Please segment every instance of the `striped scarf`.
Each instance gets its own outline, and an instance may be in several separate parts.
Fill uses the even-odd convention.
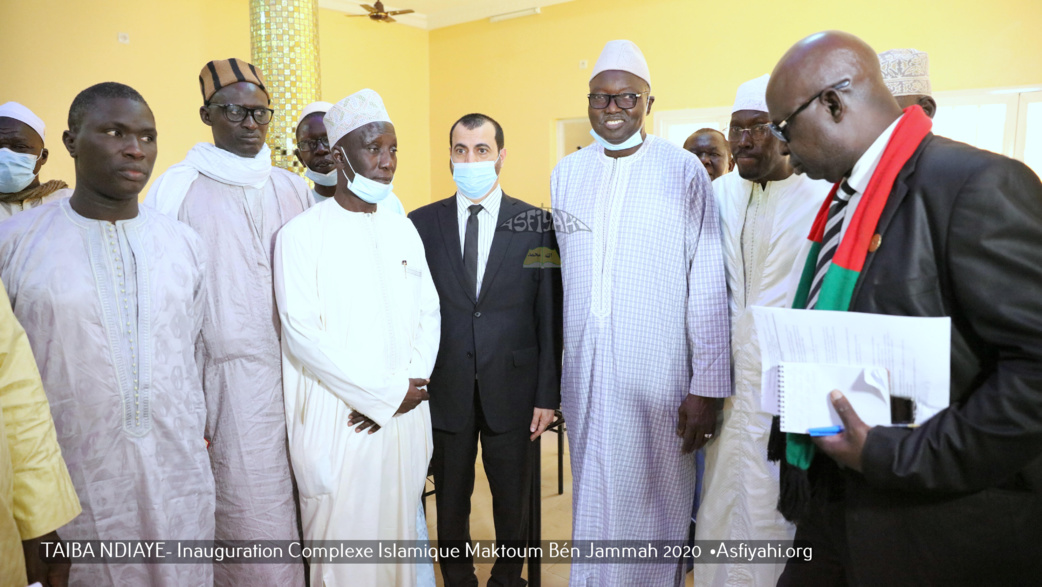
[[[41,199],[61,189],[68,188],[68,184],[61,180],[51,180],[34,187],[25,189],[19,192],[0,194],[0,202],[7,203],[11,203],[15,202],[22,203],[30,203],[35,200]]]
[[[917,104],[905,110],[888,143],[820,284],[814,310],[848,311],[854,289],[861,272],[881,215],[898,174],[931,130],[932,122]],[[780,433],[778,418],[774,417],[768,451],[769,460],[782,461],[778,510],[787,520],[796,521],[802,516],[810,502],[810,484],[807,473],[815,454],[815,446],[806,434]],[[806,309],[823,245],[829,209],[841,184],[836,183],[820,209],[808,237],[812,244],[805,263],[792,308]]]

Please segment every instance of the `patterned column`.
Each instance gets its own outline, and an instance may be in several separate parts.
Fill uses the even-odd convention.
[[[292,154],[295,144],[295,123],[297,114],[308,104],[321,98],[318,32],[318,0],[250,0],[251,54],[252,63],[259,67],[264,75],[276,113],[269,127],[267,143],[272,152],[273,165],[299,173],[303,172],[303,167]]]

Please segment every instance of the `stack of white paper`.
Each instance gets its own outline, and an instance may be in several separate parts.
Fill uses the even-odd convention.
[[[915,404],[915,423],[922,423],[950,404],[950,318],[905,317],[863,313],[752,307],[762,359],[762,409],[767,413],[779,414],[777,378],[779,363],[788,362],[883,367],[889,374],[891,396],[912,399]]]
[[[832,405],[829,395],[834,388],[842,392],[862,421],[871,426],[891,424],[889,377],[885,368],[813,363],[781,362],[778,367],[778,393],[781,431],[806,434],[810,429],[842,426],[842,420]]]

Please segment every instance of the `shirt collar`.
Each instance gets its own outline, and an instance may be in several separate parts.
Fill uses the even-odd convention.
[[[484,208],[481,212],[486,212],[494,218],[498,218],[500,206],[502,201],[503,192],[499,184],[491,193],[478,203]],[[459,214],[469,214],[468,207],[476,203],[456,192],[456,198]]]
[[[144,223],[150,215],[153,209],[149,206],[143,205],[139,205],[138,215],[133,218],[111,222],[106,220],[91,219],[81,215],[72,208],[70,202],[70,198],[64,198],[59,202],[66,216],[75,224],[81,227],[88,228],[96,225],[109,224],[113,225],[117,228],[136,227]]]
[[[736,169],[729,172],[738,175],[739,181],[753,191],[761,191],[765,193],[773,190],[786,189],[791,186],[796,184],[800,180],[801,176],[795,173],[784,179],[780,180],[775,180],[766,182],[766,187],[761,187],[760,182],[748,180],[741,178]]]
[[[847,179],[847,183],[858,193],[864,194],[870,180],[876,169],[884,151],[902,115],[890,125],[887,129],[882,132],[857,161]]]

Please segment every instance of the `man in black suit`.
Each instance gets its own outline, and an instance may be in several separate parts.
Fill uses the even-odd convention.
[[[819,453],[808,470],[817,497],[797,523],[796,540],[809,540],[814,548],[812,564],[789,563],[778,585],[1037,585],[1042,559],[1042,239],[1042,182],[1021,162],[930,134],[928,118],[914,105],[903,112],[885,87],[874,51],[861,40],[845,33],[827,32],[808,37],[790,49],[775,68],[766,94],[774,132],[787,141],[794,166],[811,177],[843,183],[844,192],[854,192],[843,214],[851,223],[870,194],[881,170],[892,169],[890,182],[878,181],[885,203],[875,226],[864,262],[850,295],[850,311],[907,316],[951,316],[951,405],[916,428],[864,425],[841,393],[833,392],[832,402],[845,423],[843,433],[815,440]],[[912,141],[905,129],[921,129]]]
[[[549,425],[560,402],[559,373],[561,323],[558,269],[553,267],[556,247],[548,214],[503,193],[498,180],[505,157],[503,130],[495,120],[482,114],[468,114],[450,128],[451,163],[457,194],[413,211],[410,215],[423,241],[430,270],[441,300],[442,342],[428,388],[435,448],[431,464],[436,488],[437,534],[442,546],[470,541],[469,519],[478,441],[493,500],[493,517],[498,544],[521,545],[526,539],[531,478],[531,444]],[[494,563],[489,586],[523,586],[521,558],[499,559]],[[472,561],[465,558],[452,562],[442,559],[441,570],[447,586],[477,586]]]

